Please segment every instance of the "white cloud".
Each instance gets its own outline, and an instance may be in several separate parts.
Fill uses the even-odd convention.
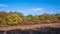
[[[28,15],[28,14],[32,14],[35,15],[33,14],[37,15],[41,14],[46,13],[46,12],[45,8],[26,8],[28,9],[24,9],[20,10],[21,12]]]
[[[9,5],[1,4],[0,3],[0,7],[7,7]]]
[[[27,9],[30,11],[44,11],[44,8],[30,8],[32,9]]]
[[[27,8],[29,9],[25,9],[19,10],[22,12],[45,12],[47,11],[43,8]]]
[[[27,9],[23,9],[19,11],[24,12],[32,12],[30,13],[35,12],[41,12],[45,13],[47,11],[43,8],[29,8]]]

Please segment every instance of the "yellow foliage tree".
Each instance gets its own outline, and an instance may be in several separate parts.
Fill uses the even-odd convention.
[[[20,17],[16,14],[12,12],[9,12],[7,16],[7,24],[12,25],[17,25],[19,23],[19,19]]]

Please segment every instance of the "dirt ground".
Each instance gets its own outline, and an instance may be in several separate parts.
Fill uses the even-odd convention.
[[[53,23],[51,24],[41,24],[29,25],[22,25],[12,26],[8,26],[0,27],[0,30],[8,31],[9,30],[19,29],[26,30],[31,29],[32,30],[36,30],[41,28],[50,27],[60,28],[60,23]]]

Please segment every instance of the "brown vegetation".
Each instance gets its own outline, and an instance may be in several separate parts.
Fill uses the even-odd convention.
[[[35,15],[35,16],[30,14],[26,16],[25,16],[20,12],[15,12],[9,11],[11,12],[0,11],[0,26],[4,26],[17,25],[24,25],[28,24],[26,25],[33,24],[45,24],[56,23],[60,23],[60,14],[56,13],[58,14],[49,14],[45,13],[41,15]]]

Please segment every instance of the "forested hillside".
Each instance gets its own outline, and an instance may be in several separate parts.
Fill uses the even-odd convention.
[[[7,26],[11,25],[9,26],[14,25],[23,25],[36,24],[45,24],[56,23],[60,23],[60,14],[59,13],[53,14],[44,13],[41,15],[34,15],[30,14],[26,16],[24,15],[20,12],[14,12],[12,11],[8,12],[4,11],[0,11],[0,26]]]

